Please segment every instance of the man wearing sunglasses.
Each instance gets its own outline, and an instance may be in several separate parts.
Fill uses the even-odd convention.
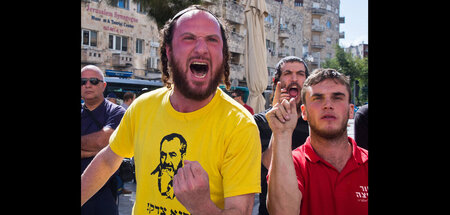
[[[81,174],[85,170],[99,151],[108,145],[109,138],[120,122],[125,112],[124,108],[118,105],[112,103],[104,98],[103,93],[107,84],[104,80],[103,72],[98,67],[91,65],[87,65],[81,69],[81,96],[85,102],[81,109]],[[89,200],[81,209],[81,214],[118,214],[118,209],[115,201],[117,197],[116,175],[113,175],[96,195],[96,197]]]

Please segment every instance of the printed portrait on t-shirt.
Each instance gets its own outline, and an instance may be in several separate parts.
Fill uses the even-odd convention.
[[[173,178],[179,168],[183,166],[183,162],[186,154],[187,144],[186,140],[184,139],[182,135],[175,133],[164,136],[160,143],[160,162],[158,166],[154,169],[151,175],[158,173],[158,187],[160,194],[168,199],[174,199],[175,195],[173,189]]]

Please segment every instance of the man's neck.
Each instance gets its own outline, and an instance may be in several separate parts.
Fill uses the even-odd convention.
[[[332,165],[340,172],[342,171],[348,160],[351,156],[352,152],[352,145],[348,142],[347,133],[338,138],[330,140],[321,137],[317,135],[313,135],[311,131],[311,144],[315,152],[323,159]]]
[[[90,110],[91,111],[95,110],[104,100],[104,98],[100,99],[95,99],[89,100],[85,100],[85,104],[86,108]]]
[[[175,110],[179,112],[186,113],[192,112],[200,109],[204,107],[211,101],[215,94],[215,92],[213,93],[207,98],[203,100],[199,101],[187,98],[178,91],[174,85],[174,90],[173,90],[169,100],[172,106]]]

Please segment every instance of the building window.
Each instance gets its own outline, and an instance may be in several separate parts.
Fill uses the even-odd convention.
[[[82,43],[82,45],[87,46],[97,47],[97,32],[95,31],[90,30],[82,29],[81,34],[82,32],[82,39],[81,37]]]
[[[326,7],[328,11],[332,11],[332,9],[331,5],[326,4],[328,5]]]
[[[294,6],[301,7],[303,6],[303,0],[295,0],[294,2]]]
[[[269,23],[273,25],[274,21],[273,15],[272,17],[269,13],[267,17],[265,17],[265,22]]]
[[[151,46],[150,51],[150,56],[155,57],[157,56],[157,47]]]
[[[123,51],[127,51],[128,43],[128,38],[126,37],[115,35],[109,35],[109,49]]]
[[[136,53],[142,54],[143,52],[143,50],[144,40],[140,39],[136,39]]]
[[[158,69],[158,63],[159,59],[155,57],[150,57],[148,61],[148,67],[151,69]]]
[[[129,9],[129,0],[118,0],[117,5],[117,7],[125,9]]]
[[[137,2],[137,12],[140,13],[144,13],[145,15],[146,12],[143,7],[142,7],[140,2]]]
[[[122,37],[122,51],[127,51],[128,42],[128,38],[126,37]]]
[[[309,55],[308,48],[308,44],[304,44],[302,48],[303,56],[303,58],[305,58]]]
[[[231,52],[231,56],[230,58],[231,64],[234,64],[238,65],[240,61],[240,55],[239,53]]]
[[[276,52],[275,48],[276,46],[275,42],[271,42],[271,41],[266,39],[266,48],[269,53],[273,56],[275,56],[275,52]]]

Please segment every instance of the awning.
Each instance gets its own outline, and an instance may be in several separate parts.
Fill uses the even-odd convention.
[[[105,72],[107,76],[118,77],[124,77],[128,78],[132,76],[133,74],[132,72],[126,71],[109,70],[106,70]]]

